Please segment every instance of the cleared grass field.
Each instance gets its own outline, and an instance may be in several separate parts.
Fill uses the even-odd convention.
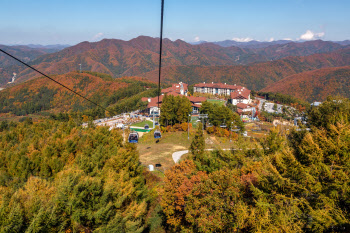
[[[139,142],[137,145],[140,155],[140,162],[146,165],[152,164],[154,165],[158,163],[162,165],[161,170],[166,170],[175,164],[172,158],[172,154],[177,151],[189,149],[188,148],[192,139],[193,135],[190,135],[190,140],[187,139],[187,132],[173,132],[163,133],[161,140],[154,139],[153,134],[153,130],[149,133],[145,134],[141,137]]]
[[[225,103],[225,101],[223,100],[209,99],[206,101],[220,105],[224,105]]]
[[[190,130],[190,139],[188,140],[187,132],[170,132],[162,133],[162,138],[159,140],[154,139],[153,135],[153,131],[146,133],[141,137],[137,146],[140,155],[140,159],[141,163],[147,166],[151,164],[154,165],[159,163],[161,166],[160,170],[164,171],[170,168],[175,164],[172,158],[172,154],[177,151],[188,150],[191,142],[195,134],[195,129]],[[204,133],[205,141],[206,145],[206,149],[227,149],[234,148],[237,141],[232,141],[228,138],[218,137]],[[247,142],[253,140],[250,138],[239,137],[240,142]]]
[[[153,122],[147,120],[145,121],[144,121],[132,124],[131,126],[142,127],[146,126],[144,125],[147,124],[148,124],[151,129],[153,126]]]

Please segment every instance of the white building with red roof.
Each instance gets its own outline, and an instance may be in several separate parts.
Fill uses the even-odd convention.
[[[251,103],[250,93],[252,92],[248,89],[244,87],[239,88],[241,89],[236,89],[235,91],[230,93],[231,104],[236,105],[240,103],[249,104]]]
[[[159,108],[161,107],[164,96],[165,95],[161,95],[160,97],[159,95],[159,103],[158,101],[158,97],[151,98],[145,97],[144,96],[141,100],[145,102],[147,101],[148,103],[147,109],[149,114],[158,114],[160,113],[160,109],[158,109],[158,102],[159,104]],[[191,103],[192,107],[192,112],[193,114],[197,114],[202,103],[202,102],[206,101],[206,98],[204,97],[198,97],[190,96],[186,96],[186,98],[188,98]],[[176,96],[181,95],[175,92],[170,92],[166,94]]]
[[[237,89],[241,89],[242,87],[235,84],[233,85],[229,85],[225,83],[217,83],[211,82],[213,83],[208,83],[202,82],[204,83],[195,84],[194,87],[194,92],[203,93],[205,93],[217,95],[224,95],[229,96],[233,91],[234,93]]]
[[[181,83],[176,84],[172,84],[172,86],[161,90],[161,92],[163,95],[167,93],[167,94],[171,93],[175,93],[187,96],[188,88],[188,84],[180,82]]]
[[[235,106],[237,106],[237,113],[240,115],[255,114],[256,112],[256,108],[253,106],[243,103],[239,103]]]

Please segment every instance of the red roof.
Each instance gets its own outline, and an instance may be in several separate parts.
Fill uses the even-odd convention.
[[[206,99],[205,97],[197,97],[191,96],[187,98],[189,99],[189,100],[194,103],[201,103],[207,100]]]
[[[178,96],[182,94],[179,93],[174,91],[172,91],[165,94],[169,95]]]
[[[242,109],[244,109],[248,107],[248,104],[240,103],[238,103],[237,106],[237,108]]]
[[[226,84],[220,83],[201,83],[193,85],[196,87],[203,87],[216,88],[225,89],[229,89],[233,90],[242,88],[241,86],[233,85],[229,85],[225,83]]]
[[[173,92],[180,93],[181,88],[181,84],[183,85],[184,91],[185,92],[186,92],[188,88],[188,84],[184,83],[180,83],[176,84],[172,84],[172,87],[166,88],[161,90],[161,93],[168,93]]]
[[[201,97],[185,96],[188,100],[189,99],[192,104],[192,106],[200,107],[201,106],[195,103],[201,103],[205,101],[206,101],[206,99],[205,97]],[[148,108],[153,107],[154,107],[158,106],[158,97],[153,97],[155,98],[150,98],[150,102],[148,104]],[[184,96],[174,92],[169,92],[171,93],[167,93],[167,95],[180,96]],[[161,106],[164,95],[160,95],[162,96],[159,96],[159,107],[160,105]],[[147,97],[143,97],[141,100],[145,102],[149,100],[148,99]]]
[[[234,92],[232,92],[230,93],[231,99],[248,99],[251,91],[243,87],[244,88],[239,89]]]

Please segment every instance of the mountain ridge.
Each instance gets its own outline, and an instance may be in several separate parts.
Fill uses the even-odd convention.
[[[311,102],[316,101],[325,101],[328,95],[334,96],[339,95],[343,97],[350,98],[350,79],[350,66],[344,66],[342,67],[330,67],[314,70],[292,75],[278,81],[272,85],[261,90],[267,92],[278,92],[284,94],[288,94],[298,98],[304,100]]]
[[[68,47],[58,52],[40,56],[29,63],[41,71],[48,74],[58,74],[70,72],[79,69],[79,64],[82,64],[82,69],[97,72],[107,73],[115,77],[130,76],[140,76],[158,69],[159,53],[159,39],[145,36],[140,36],[129,41],[125,41],[116,39],[104,39],[98,42],[82,42],[74,46]],[[245,65],[279,59],[293,55],[303,56],[323,52],[330,52],[347,47],[335,43],[318,41],[301,43],[290,43],[282,45],[275,45],[266,48],[253,50],[236,47],[223,47],[211,43],[207,43],[198,45],[192,45],[180,40],[172,41],[168,39],[164,39],[163,44],[164,50],[162,64],[164,67],[189,65],[200,66],[214,66]],[[10,66],[4,71],[0,71],[0,84],[6,83],[12,76],[13,71],[18,73],[18,82],[24,81],[39,76],[30,70],[20,66]]]

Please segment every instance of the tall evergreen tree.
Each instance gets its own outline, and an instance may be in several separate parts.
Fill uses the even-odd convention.
[[[194,138],[191,143],[189,150],[190,153],[194,155],[194,157],[199,156],[203,154],[205,149],[205,140],[203,134],[202,128],[202,124],[200,122],[197,127],[198,127]]]

